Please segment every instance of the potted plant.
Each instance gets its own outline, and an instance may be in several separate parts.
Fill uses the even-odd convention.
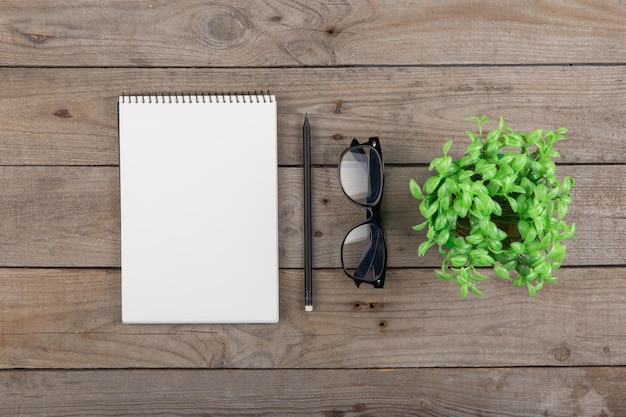
[[[506,125],[502,117],[497,128],[490,131],[483,138],[483,127],[488,120],[486,116],[468,118],[477,122],[478,132],[465,132],[471,141],[461,158],[455,161],[449,154],[453,141],[449,140],[443,145],[443,156],[433,159],[428,169],[436,172],[420,187],[414,179],[410,179],[410,191],[413,197],[420,201],[419,210],[425,221],[412,228],[417,231],[427,228],[426,240],[419,246],[418,255],[422,256],[435,244],[444,258],[440,269],[434,271],[441,280],[454,280],[460,287],[460,295],[465,298],[469,291],[482,296],[476,283],[487,278],[482,267],[493,267],[496,276],[505,280],[511,280],[514,286],[526,286],[531,297],[547,283],[554,283],[557,279],[553,274],[561,265],[567,249],[562,242],[575,234],[575,223],[567,224],[564,219],[568,211],[574,179],[565,176],[562,181],[557,180],[554,159],[560,157],[553,144],[563,139],[567,129],[561,127],[555,131],[538,129],[528,133],[515,131]]]

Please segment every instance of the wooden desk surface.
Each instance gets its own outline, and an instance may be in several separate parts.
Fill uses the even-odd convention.
[[[71,2],[3,1],[0,24],[0,415],[193,415],[380,416],[385,415],[480,416],[623,416],[626,412],[626,208],[623,180],[626,173],[626,4],[619,0],[535,2],[490,0],[301,2],[279,1],[79,1]],[[269,88],[278,98],[281,312],[279,325],[174,325],[124,326],[120,319],[120,232],[116,101],[120,93],[253,91]],[[426,179],[428,163],[450,137],[462,143],[469,115],[505,116],[506,121],[519,129],[569,127],[568,141],[558,143],[562,157],[557,172],[577,179],[569,218],[578,225],[558,281],[530,299],[525,291],[492,279],[483,284],[484,296],[460,300],[456,286],[438,280],[432,271],[440,261],[435,253],[419,259],[415,252],[424,235],[410,230],[418,219],[417,202],[408,195],[408,178]],[[389,251],[389,269],[385,289],[357,288],[342,273],[338,255],[343,232],[363,218],[363,212],[348,202],[338,188],[336,159],[353,137],[361,138],[380,136],[386,161],[384,212]],[[304,112],[309,113],[313,127],[314,197],[314,313],[303,311],[302,166],[301,129]]]

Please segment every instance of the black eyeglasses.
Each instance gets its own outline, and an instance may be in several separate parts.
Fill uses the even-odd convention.
[[[354,138],[350,147],[343,151],[339,159],[339,181],[344,194],[354,203],[365,208],[367,212],[366,220],[350,229],[343,240],[341,248],[341,258],[343,270],[355,283],[358,288],[362,282],[368,283],[377,288],[382,288],[384,284],[386,268],[386,247],[380,209],[383,191],[383,174],[384,168],[380,143],[378,137],[371,137],[367,143],[360,144]]]

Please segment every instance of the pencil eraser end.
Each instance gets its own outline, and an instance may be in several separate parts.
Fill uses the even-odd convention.
[[[308,312],[312,312],[313,310],[313,306],[311,305],[306,305],[305,307],[305,311]]]

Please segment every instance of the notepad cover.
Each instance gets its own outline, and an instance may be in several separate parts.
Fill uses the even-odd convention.
[[[273,323],[279,320],[278,270],[276,98],[271,96],[221,96],[148,96],[122,96],[119,102],[119,136],[121,233],[122,321],[126,323]]]

